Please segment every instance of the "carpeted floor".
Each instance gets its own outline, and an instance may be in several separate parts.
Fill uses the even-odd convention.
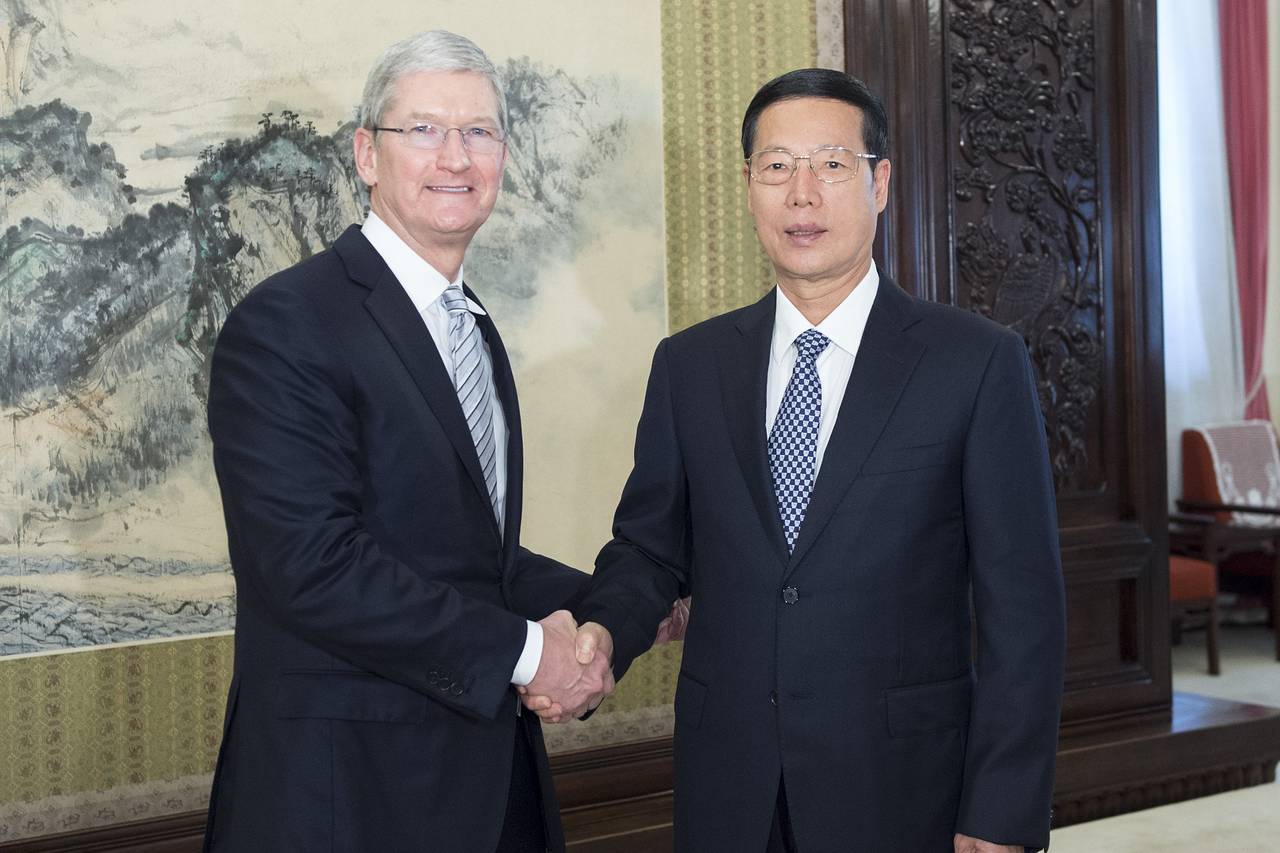
[[[1052,833],[1052,853],[1192,853],[1260,853],[1264,851],[1280,851],[1280,785],[1265,785],[1073,826]],[[1173,648],[1172,658],[1174,690],[1280,707],[1280,663],[1275,660],[1273,635],[1267,628],[1223,626],[1220,646],[1222,675],[1208,676],[1204,631],[1185,631],[1182,644]]]

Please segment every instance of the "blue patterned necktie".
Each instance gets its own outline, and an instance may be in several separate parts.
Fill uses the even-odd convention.
[[[503,522],[502,508],[497,501],[496,457],[492,421],[490,364],[484,356],[484,344],[482,335],[468,306],[465,294],[459,285],[449,285],[440,298],[449,315],[449,337],[453,360],[453,383],[474,442],[492,506],[500,530]]]
[[[789,552],[793,550],[809,502],[814,480],[818,436],[822,405],[821,383],[816,368],[816,360],[829,344],[829,339],[815,329],[810,329],[795,338],[797,359],[768,439],[769,462],[779,511]]]

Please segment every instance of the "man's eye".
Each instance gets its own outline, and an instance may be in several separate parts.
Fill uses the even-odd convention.
[[[408,128],[408,133],[415,135],[429,136],[434,134],[437,132],[435,127],[429,124],[416,124],[418,125],[413,125]]]
[[[840,161],[830,160],[825,162],[824,168],[829,171],[840,171],[848,168],[849,167]]]
[[[465,135],[475,138],[490,138],[494,137],[495,133],[492,129],[485,127],[470,127],[465,130]]]

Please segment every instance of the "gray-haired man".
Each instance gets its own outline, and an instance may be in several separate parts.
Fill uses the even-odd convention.
[[[462,280],[464,252],[496,201],[507,152],[504,94],[492,64],[470,40],[436,30],[388,48],[369,75],[355,139],[355,164],[371,195],[366,223],[349,228],[331,248],[261,283],[231,313],[218,340],[211,376],[209,420],[238,593],[235,667],[204,849],[223,851],[540,851],[564,847],[537,716],[519,711],[515,685],[552,697],[569,714],[594,706],[613,684],[603,655],[584,667],[574,656],[575,624],[564,608],[580,591],[586,575],[520,547],[522,450],[518,405],[508,358],[492,321]]]

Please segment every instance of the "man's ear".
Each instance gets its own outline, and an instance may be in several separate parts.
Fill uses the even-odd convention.
[[[883,159],[877,162],[874,172],[874,187],[877,212],[883,212],[887,204],[888,194],[891,172],[891,162],[887,159]]]
[[[357,171],[364,183],[371,188],[377,185],[377,154],[376,139],[373,131],[362,127],[356,129],[353,141],[353,149],[354,159]]]

